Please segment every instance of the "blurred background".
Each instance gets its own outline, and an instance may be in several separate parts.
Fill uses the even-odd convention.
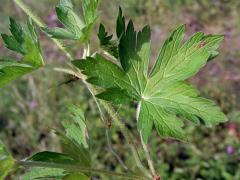
[[[131,17],[135,23],[135,27],[139,28],[146,24],[150,24],[152,32],[152,60],[155,59],[163,42],[174,28],[182,24],[187,24],[187,36],[197,31],[202,31],[206,33],[225,34],[225,39],[220,48],[220,53],[216,60],[210,62],[193,78],[189,79],[201,92],[202,96],[213,99],[221,108],[229,118],[229,122],[210,129],[202,126],[196,126],[187,122],[185,128],[190,140],[189,144],[167,139],[161,139],[154,130],[149,146],[156,168],[160,173],[163,179],[178,180],[188,179],[193,180],[240,180],[240,174],[240,50],[240,1],[236,0],[102,0],[100,8],[101,12],[99,21],[106,25],[109,32],[114,32],[116,19],[119,5],[121,5],[127,18]],[[59,143],[52,130],[61,128],[61,122],[68,118],[66,105],[75,104],[81,106],[86,111],[87,123],[92,140],[92,153],[93,161],[96,167],[121,172],[122,168],[109,151],[106,141],[104,127],[99,119],[98,112],[93,100],[88,92],[80,81],[73,82],[65,85],[57,86],[68,78],[63,74],[53,71],[53,67],[65,67],[68,60],[44,34],[40,32],[41,42],[45,57],[46,67],[22,78],[0,89],[0,137],[12,152],[15,157],[20,159],[39,151],[48,150],[59,150]],[[60,26],[54,10],[57,0],[24,0],[50,26]],[[8,32],[9,15],[25,23],[27,16],[10,0],[0,0],[0,32]],[[136,166],[129,152],[122,134],[117,127],[113,126],[111,130],[111,138],[112,146],[126,163],[132,167]],[[133,104],[126,107],[120,107],[119,112],[127,126],[137,137],[136,124],[134,114],[135,108]],[[76,57],[80,57],[82,53],[82,45],[67,42],[66,47],[72,50]],[[0,39],[0,57],[15,56],[11,52],[5,49]],[[98,27],[97,25],[92,41],[98,46],[97,33]],[[80,11],[80,0],[74,0],[76,11]],[[9,179],[16,179],[21,172],[17,172]],[[139,138],[135,138],[136,143],[140,146]]]

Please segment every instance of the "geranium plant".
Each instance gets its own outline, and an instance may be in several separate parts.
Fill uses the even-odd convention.
[[[82,81],[90,92],[98,108],[100,117],[107,130],[111,128],[109,120],[105,118],[103,111],[107,112],[111,118],[111,123],[119,127],[134,158],[139,171],[135,171],[125,165],[119,156],[113,151],[113,155],[127,172],[119,173],[94,168],[94,163],[91,158],[91,150],[88,137],[85,117],[80,107],[74,106],[68,107],[72,118],[72,122],[67,121],[63,123],[64,131],[56,130],[55,134],[59,137],[63,152],[54,152],[46,151],[38,153],[22,160],[15,160],[1,142],[0,149],[0,178],[3,179],[11,171],[21,167],[30,168],[27,173],[23,175],[23,179],[89,179],[95,175],[104,175],[116,178],[135,179],[160,179],[160,173],[155,171],[154,162],[151,158],[147,144],[153,130],[158,132],[159,136],[163,138],[172,138],[187,141],[183,126],[185,120],[189,120],[196,124],[211,126],[226,121],[226,117],[220,110],[213,101],[200,97],[197,89],[185,81],[194,75],[210,60],[216,57],[219,45],[223,39],[223,35],[206,35],[201,32],[194,33],[188,40],[184,40],[186,25],[181,25],[174,30],[163,44],[158,56],[152,68],[150,68],[149,63],[151,52],[151,31],[148,25],[136,32],[132,20],[127,22],[120,7],[116,22],[116,35],[109,35],[104,25],[100,23],[98,34],[99,46],[97,51],[92,52],[91,38],[98,20],[99,14],[98,10],[99,0],[82,0],[82,16],[78,15],[74,10],[71,0],[61,0],[56,9],[57,16],[63,27],[48,28],[21,0],[13,0],[29,17],[27,24],[22,26],[10,17],[10,29],[11,35],[2,34],[3,42],[7,48],[21,55],[21,61],[4,58],[0,60],[0,87],[24,75],[44,66],[44,60],[37,31],[34,24],[56,43],[69,59],[68,67],[59,69],[60,73],[67,73]],[[119,106],[130,103],[137,103],[136,114],[136,121],[143,150],[148,163],[148,168],[142,162],[135,145],[132,140],[133,136],[125,126],[115,109]],[[62,40],[72,41],[84,44],[83,55],[81,59],[77,59],[62,46]]]

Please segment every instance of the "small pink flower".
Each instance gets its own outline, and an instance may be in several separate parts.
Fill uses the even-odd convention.
[[[29,107],[33,110],[37,107],[37,102],[34,100],[33,100],[29,103]]]
[[[226,151],[228,155],[232,155],[234,152],[234,148],[230,145],[228,145],[226,149]]]

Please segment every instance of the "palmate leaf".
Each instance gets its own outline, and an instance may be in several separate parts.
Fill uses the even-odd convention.
[[[205,35],[200,32],[193,35],[186,42],[182,43],[185,32],[185,26],[183,25],[178,27],[165,42],[162,47],[152,71],[148,74],[148,68],[150,53],[150,30],[149,26],[145,26],[139,33],[135,31],[131,20],[125,28],[125,19],[120,8],[120,12],[117,21],[117,36],[119,40],[118,48],[119,52],[120,66],[111,62],[99,55],[95,57],[89,57],[84,60],[76,60],[72,63],[80,69],[88,78],[88,82],[101,87],[106,91],[96,96],[102,99],[118,104],[134,101],[138,101],[138,128],[146,143],[154,126],[159,134],[164,137],[171,137],[179,139],[186,139],[182,128],[183,124],[183,119],[187,119],[195,123],[200,123],[209,126],[217,124],[226,120],[225,116],[215,104],[214,102],[200,97],[198,91],[192,86],[184,81],[195,74],[207,63],[208,59],[216,55],[219,44],[224,38],[220,35]]]
[[[86,132],[86,128],[85,119],[83,112],[79,107],[73,105],[69,107],[70,117],[74,120],[70,121],[69,120],[64,121],[63,126],[65,130],[64,132],[60,131],[56,131],[56,133],[59,137],[62,148],[62,153],[56,152],[47,151],[39,152],[27,159],[27,161],[45,163],[53,165],[54,164],[59,164],[91,168],[91,158],[89,149],[88,144],[88,140]],[[59,168],[34,168],[24,175],[23,179],[33,180],[34,179],[56,179],[71,180],[79,178],[85,179],[89,179],[85,174],[79,173],[75,171],[69,171]]]
[[[11,50],[21,54],[22,56],[21,60],[20,61],[14,60],[12,60],[8,58],[0,58],[0,87],[8,83],[13,80],[14,80],[23,75],[29,73],[33,71],[44,65],[42,54],[40,47],[39,41],[33,24],[31,19],[28,20],[27,26],[23,27],[11,18],[10,19],[10,30],[12,35],[1,34],[3,41],[7,48]]]
[[[45,27],[41,29],[50,36],[50,37],[58,39],[78,40],[81,42],[85,42],[88,40],[93,27],[98,17],[98,12],[97,10],[99,1],[97,0],[83,0],[82,2],[83,16],[84,20],[80,18],[74,10],[73,5],[71,0],[60,0],[59,4],[56,8],[56,13],[59,20],[64,26],[66,28],[51,28]]]

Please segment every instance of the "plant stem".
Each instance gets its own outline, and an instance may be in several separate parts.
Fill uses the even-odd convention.
[[[143,137],[141,133],[140,132],[140,137],[142,146],[146,157],[147,159],[148,165],[153,176],[156,176],[156,172],[154,168],[153,162],[150,155],[148,148],[143,139]],[[137,122],[139,118],[139,116],[141,106],[141,102],[140,102],[137,107],[136,116]]]
[[[106,127],[106,138],[109,151],[114,155],[112,156],[115,156],[118,161],[123,167],[124,169],[128,169],[128,168],[124,163],[123,161],[114,150],[111,145],[111,143],[109,135],[109,127],[108,123],[105,118],[99,102],[98,101],[95,96],[95,92],[93,92],[91,88],[90,88],[88,83],[85,82],[85,84],[87,87],[87,88],[90,92],[96,104],[100,114],[101,119],[103,123]]]
[[[140,133],[141,143],[143,147],[143,149],[145,153],[145,155],[147,159],[148,165],[151,171],[152,175],[154,175],[155,177],[156,173],[156,172],[154,168],[152,158],[151,160],[150,154],[148,148],[143,139],[141,134]]]
[[[111,129],[107,128],[106,129],[106,138],[108,147],[110,151],[116,158],[121,165],[125,170],[128,170],[128,168],[124,163],[120,156],[115,152],[112,146],[110,137],[109,133],[110,135],[109,130]]]
[[[93,98],[94,102],[95,102],[98,109],[100,115],[100,119],[101,119],[106,128],[108,128],[108,123],[104,117],[104,114],[101,108],[100,104],[96,98],[95,96],[96,92],[95,94],[95,89],[93,89],[93,87],[84,80],[82,79],[83,84],[85,85]]]
[[[148,177],[150,178],[152,177],[151,174],[149,174],[148,170],[144,167],[141,161],[136,147],[132,140],[130,133],[118,116],[114,111],[114,109],[105,102],[103,101],[101,101],[101,103],[108,113],[112,118],[115,123],[120,129],[123,134],[125,139],[126,139],[128,146],[129,146],[132,153],[136,162],[137,167]]]
[[[21,166],[28,167],[35,167],[52,168],[58,168],[70,171],[74,171],[86,173],[102,174],[107,176],[111,176],[118,177],[126,179],[137,179],[135,180],[142,179],[148,179],[150,178],[140,176],[138,175],[132,174],[116,173],[109,171],[98,169],[83,167],[75,165],[71,165],[58,163],[51,163],[36,161],[18,161],[15,163]]]
[[[94,88],[90,85],[84,80],[82,79],[83,82],[86,86],[90,92],[99,110],[101,118],[106,125],[108,125],[106,121],[104,119],[103,113],[100,106],[98,102],[100,102],[100,103],[108,113],[120,129],[124,136],[130,148],[138,167],[148,176],[149,176],[149,174],[145,167],[142,164],[136,147],[131,139],[130,134],[126,127],[125,126],[118,117],[116,113],[114,112],[113,108],[103,101],[98,101],[95,96],[96,93]],[[121,164],[122,164],[124,168],[126,167],[118,155],[113,151],[112,151],[114,156],[116,156],[116,157],[120,163]],[[107,129],[108,131],[108,127],[106,127]]]

